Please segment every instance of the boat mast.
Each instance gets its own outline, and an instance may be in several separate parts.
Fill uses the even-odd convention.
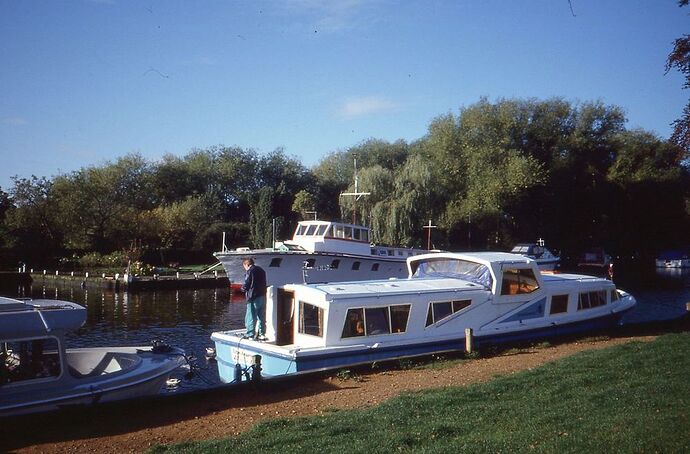
[[[345,192],[340,194],[340,196],[354,196],[353,211],[353,219],[352,223],[356,225],[356,201],[360,199],[363,196],[370,195],[370,192],[358,192],[358,182],[357,169],[356,156],[354,156],[354,192],[349,193]]]
[[[430,220],[429,219],[428,225],[423,226],[424,229],[428,229],[427,232],[428,233],[427,250],[431,250],[431,239],[430,241],[431,235],[431,229],[437,228],[437,226],[436,225],[432,225],[432,221]]]

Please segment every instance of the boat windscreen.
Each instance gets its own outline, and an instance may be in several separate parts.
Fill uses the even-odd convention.
[[[441,258],[436,258],[419,262],[416,269],[413,274],[412,278],[439,277],[448,277],[466,280],[483,286],[490,290],[492,286],[492,279],[490,271],[488,267],[482,264],[459,259]]]

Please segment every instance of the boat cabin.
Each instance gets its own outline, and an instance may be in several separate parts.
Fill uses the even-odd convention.
[[[4,387],[23,384],[46,382],[58,379],[62,374],[65,361],[63,336],[65,332],[79,328],[86,320],[86,309],[74,303],[49,300],[31,300],[30,304],[18,300],[0,297],[0,386]]]
[[[282,243],[288,248],[296,246],[310,252],[338,252],[364,255],[369,253],[370,237],[370,229],[359,225],[315,220],[313,221],[303,221],[299,222],[292,239]]]

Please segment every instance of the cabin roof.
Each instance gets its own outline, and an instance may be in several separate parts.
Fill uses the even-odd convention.
[[[376,295],[381,295],[396,294],[402,292],[426,292],[435,291],[439,292],[465,290],[486,290],[481,285],[460,279],[450,278],[426,278],[424,279],[396,279],[363,281],[341,282],[315,284],[299,285],[300,288],[310,287],[312,291],[332,296],[346,297],[366,294],[371,296]]]
[[[451,259],[466,260],[486,265],[492,268],[504,264],[527,264],[534,261],[534,260],[523,255],[505,252],[440,252],[436,253],[424,254],[408,258],[408,262],[413,261],[422,261],[430,259],[447,258]]]
[[[65,301],[41,299],[23,301],[10,298],[0,297],[0,339],[8,339],[46,335],[55,330],[73,330],[78,328],[86,321],[86,309],[75,303]]]

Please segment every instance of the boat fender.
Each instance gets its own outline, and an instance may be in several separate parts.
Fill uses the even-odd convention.
[[[92,404],[97,404],[100,400],[103,394],[103,390],[100,388],[96,386],[91,385],[89,389],[92,395]]]
[[[237,362],[234,367],[234,382],[241,382],[243,373],[243,369],[241,365]]]
[[[254,364],[252,367],[252,373],[251,378],[252,382],[257,383],[261,382],[261,373],[262,369],[261,364],[261,355],[255,355],[254,358]]]

